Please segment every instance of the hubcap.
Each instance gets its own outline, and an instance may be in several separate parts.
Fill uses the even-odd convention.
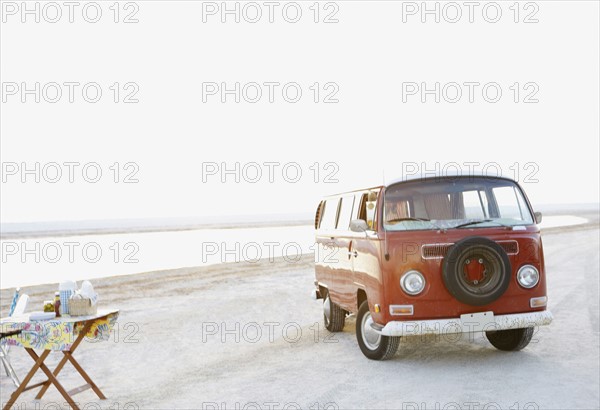
[[[381,335],[374,330],[371,326],[373,322],[370,311],[363,316],[361,326],[362,332],[362,339],[365,345],[371,350],[375,350],[379,347],[381,340]]]
[[[489,249],[482,246],[477,246],[470,249],[468,253],[464,254],[459,258],[458,265],[458,284],[469,293],[479,295],[486,294],[493,291],[501,282],[501,260]]]

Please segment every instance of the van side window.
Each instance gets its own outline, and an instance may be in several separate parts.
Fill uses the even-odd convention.
[[[363,196],[364,204],[364,216],[368,226],[372,230],[376,230],[375,220],[377,205],[377,191],[371,191]],[[363,217],[361,213],[361,220]]]
[[[336,225],[338,211],[339,199],[335,198],[336,199],[329,199],[324,202],[324,209],[322,210],[322,214],[320,226],[320,229],[334,229]]]
[[[342,200],[339,217],[338,216],[337,230],[348,230],[349,228],[351,218],[354,204],[354,196],[347,196],[342,198]]]
[[[320,224],[321,219],[324,206],[324,202],[322,201],[318,204],[317,211],[316,211],[314,223],[315,229],[318,229]]]

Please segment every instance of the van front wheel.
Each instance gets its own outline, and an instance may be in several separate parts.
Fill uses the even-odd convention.
[[[326,329],[332,332],[339,332],[343,330],[345,322],[345,311],[338,305],[331,300],[329,294],[327,294],[323,302],[324,324]]]
[[[359,346],[364,355],[368,358],[374,360],[386,360],[392,358],[398,349],[400,337],[383,336],[374,330],[371,326],[373,320],[369,309],[368,302],[364,301],[359,308],[356,321],[356,333]]]
[[[528,345],[532,338],[534,331],[534,327],[529,327],[527,328],[522,328],[505,330],[495,331],[487,331],[486,336],[490,343],[499,350],[508,351],[517,351],[522,349]]]

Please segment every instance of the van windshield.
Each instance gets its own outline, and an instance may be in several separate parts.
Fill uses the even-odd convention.
[[[501,226],[529,225],[533,223],[531,212],[519,187],[512,181],[503,179],[486,177],[448,177],[425,179],[399,183],[389,186],[386,190],[384,206],[384,228],[390,231],[413,230],[479,228]]]

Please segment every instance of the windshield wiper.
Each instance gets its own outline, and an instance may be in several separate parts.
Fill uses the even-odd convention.
[[[492,220],[494,219],[484,219],[480,220],[472,221],[460,224],[453,227],[454,229],[459,228],[466,227],[472,225],[476,225],[476,224],[492,222],[504,227],[509,227],[511,226]]]
[[[424,218],[417,218],[411,217],[407,217],[405,218],[396,218],[386,221],[388,223],[398,222],[407,221],[430,221],[430,219]]]

